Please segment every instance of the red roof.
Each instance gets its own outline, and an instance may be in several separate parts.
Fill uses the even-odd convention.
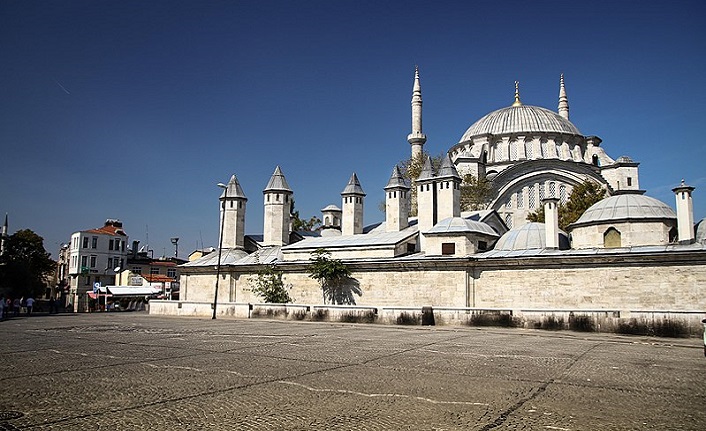
[[[118,235],[123,236],[127,236],[123,229],[120,227],[116,227],[111,225],[107,225],[100,228],[91,229],[84,232],[90,233],[97,234]]]
[[[169,277],[165,275],[157,274],[143,274],[142,277],[149,282],[172,282],[176,280],[171,277]]]

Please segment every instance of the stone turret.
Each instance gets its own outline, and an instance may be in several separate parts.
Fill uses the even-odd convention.
[[[219,199],[220,203],[220,213],[223,229],[223,248],[244,248],[244,236],[245,224],[246,204],[247,200],[235,174],[232,176],[222,193]]]
[[[423,147],[427,139],[422,130],[422,101],[421,88],[418,67],[415,67],[415,75],[413,87],[413,92],[411,104],[412,108],[412,129],[407,139],[411,147],[413,159],[421,157],[423,153]]]
[[[290,224],[291,200],[293,193],[288,184],[279,166],[277,166],[272,176],[263,192],[264,196],[264,228],[263,237],[265,245],[271,245],[280,246],[289,244]]]
[[[436,192],[434,180],[434,176],[432,168],[431,159],[427,157],[419,176],[416,181],[417,193],[417,204],[418,228],[420,233],[430,230],[437,223],[436,212]]]
[[[408,226],[409,210],[409,197],[410,187],[407,181],[403,176],[398,166],[395,166],[391,176],[385,188],[386,196],[386,230],[389,232],[397,232],[403,230]]]
[[[694,231],[694,223],[693,208],[692,193],[695,188],[685,184],[683,179],[680,184],[681,185],[671,190],[675,193],[676,199],[677,219],[678,239],[680,244],[689,244],[693,243],[695,238]]]
[[[354,235],[363,233],[364,196],[366,196],[355,173],[353,173],[344,189],[341,193],[342,199],[342,235]]]
[[[545,247],[549,249],[559,249],[559,235],[558,212],[559,198],[553,197],[543,199],[545,219]]]
[[[436,198],[437,199],[436,210],[437,214],[435,219],[438,221],[451,217],[459,217],[461,212],[460,209],[460,188],[462,180],[450,158],[447,153],[442,162],[438,175],[435,177],[437,193]]]

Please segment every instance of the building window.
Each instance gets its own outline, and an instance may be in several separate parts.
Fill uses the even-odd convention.
[[[512,214],[506,214],[505,219],[505,223],[507,227],[511,229],[512,227]]]
[[[442,255],[454,255],[455,253],[455,243],[442,243]]]
[[[114,245],[113,239],[110,239],[109,241],[109,245],[108,249],[111,250],[113,250],[113,243]]]
[[[509,195],[506,201],[505,206],[505,207],[509,209],[513,208],[512,207],[512,197],[510,196]]]
[[[108,258],[108,263],[107,268],[112,270],[113,268],[114,270],[113,262],[113,258]]]
[[[87,267],[87,256],[81,256],[81,266],[83,267]]]
[[[132,268],[131,271],[133,274],[138,274],[139,276],[142,272],[142,267],[138,266],[136,266]]]
[[[168,268],[167,271],[167,276],[171,278],[176,278],[176,268]]]
[[[83,248],[88,248],[88,237],[84,237],[83,240]]]
[[[532,142],[526,142],[525,145],[526,158],[528,159],[532,159],[533,157],[533,147]]]
[[[559,188],[559,195],[560,201],[563,205],[564,204],[567,202],[567,197],[566,186],[563,184],[561,184]]]
[[[614,248],[621,247],[621,234],[616,228],[610,227],[604,234],[604,248]]]
[[[92,244],[91,248],[95,249],[97,248],[97,244],[98,238],[96,237],[92,237]]]
[[[160,274],[160,270],[159,267],[150,267],[150,274],[152,275],[156,275]]]
[[[556,197],[556,186],[555,182],[550,182],[549,185],[549,196],[553,198]]]
[[[517,160],[517,142],[514,141],[510,143],[510,160]]]
[[[535,209],[536,205],[535,199],[535,189],[534,184],[528,186],[528,201],[529,209]]]
[[[521,189],[516,192],[517,207],[518,209],[522,209],[523,207],[523,190]]]
[[[97,257],[98,256],[92,255],[90,257],[90,266],[91,268],[95,268],[96,267],[96,263]]]
[[[545,197],[545,183],[543,182],[538,184],[539,190],[539,197],[540,203]]]
[[[632,186],[632,179],[631,177],[627,177],[627,186]]]

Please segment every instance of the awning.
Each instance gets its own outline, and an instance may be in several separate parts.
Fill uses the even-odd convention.
[[[106,286],[109,292],[115,296],[152,296],[150,295],[161,293],[161,289],[148,286]]]
[[[95,299],[99,296],[102,298],[107,297],[111,297],[112,295],[107,294],[105,288],[103,288],[103,290],[99,293],[94,293],[91,291],[86,292],[91,299]]]

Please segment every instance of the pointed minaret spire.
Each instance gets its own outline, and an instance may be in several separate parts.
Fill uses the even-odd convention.
[[[563,72],[560,76],[560,85],[559,98],[558,111],[559,115],[568,120],[569,120],[569,109],[568,98],[566,92],[564,81],[564,77]]]
[[[519,81],[515,81],[515,93],[514,97],[515,99],[513,104],[511,105],[515,107],[518,106],[522,106],[522,104],[520,100],[519,89]]]
[[[415,65],[415,74],[412,99],[411,103],[412,109],[412,129],[407,139],[412,148],[412,158],[417,158],[421,156],[423,152],[423,146],[427,139],[422,130],[422,101],[420,80],[418,67]]]

